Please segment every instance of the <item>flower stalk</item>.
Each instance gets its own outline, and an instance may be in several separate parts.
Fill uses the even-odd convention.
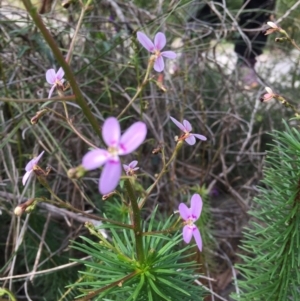
[[[32,4],[30,0],[22,0],[23,3],[26,9],[32,18],[34,23],[41,32],[45,40],[51,49],[59,64],[65,72],[66,76],[75,95],[76,101],[81,108],[84,114],[92,126],[97,135],[101,138],[101,133],[96,119],[89,108],[83,96],[77,83],[73,73],[69,65],[66,61],[60,50],[57,45],[54,39],[44,24],[43,21],[38,13],[36,8]]]
[[[143,199],[138,203],[140,209],[143,208],[144,205],[148,197],[152,191],[156,186],[163,175],[167,170],[168,167],[175,159],[179,150],[180,150],[183,144],[183,142],[182,140],[177,143],[173,153],[171,157],[168,161],[167,163],[164,163],[164,165],[161,171],[154,182],[147,190],[147,192]],[[163,154],[163,162],[165,162],[164,150],[162,150]]]
[[[146,72],[146,73],[142,82],[137,88],[137,90],[135,94],[127,105],[121,112],[118,116],[117,119],[120,119],[128,109],[138,97],[143,90],[146,84],[148,83],[149,79],[149,75],[154,63],[154,60],[150,58],[149,61],[148,66]]]
[[[143,264],[145,260],[144,250],[143,243],[143,233],[141,223],[140,209],[138,204],[137,201],[133,188],[129,179],[125,179],[125,187],[129,198],[131,203],[132,213],[133,224],[133,228],[135,236],[136,248],[137,258],[141,265],[142,264]]]

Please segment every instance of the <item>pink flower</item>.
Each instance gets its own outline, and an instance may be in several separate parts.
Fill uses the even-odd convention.
[[[266,23],[270,26],[270,27],[275,29],[280,27],[275,23],[270,21]]]
[[[155,59],[154,66],[155,71],[160,72],[164,70],[164,62],[163,57],[174,59],[176,58],[176,53],[172,51],[165,51],[161,52],[161,50],[165,47],[166,43],[166,38],[164,34],[160,32],[156,33],[154,40],[154,44],[144,33],[140,32],[137,32],[137,38],[138,40],[142,45],[145,49],[154,54]]]
[[[271,27],[269,28],[265,31],[265,35],[267,35],[271,34],[275,32],[279,32],[282,31],[282,28],[278,26],[278,25],[273,22],[270,21],[266,23]]]
[[[34,158],[28,162],[25,168],[26,172],[23,177],[22,182],[25,187],[25,185],[28,179],[31,175],[34,170],[35,167],[40,159],[44,153],[44,151],[42,151],[42,152],[38,157]]]
[[[135,160],[133,161],[127,165],[123,164],[123,167],[125,171],[127,176],[131,176],[135,174],[135,171],[139,169],[139,167],[136,167],[138,163],[139,162]]]
[[[122,171],[122,167],[120,161],[119,156],[131,153],[139,147],[145,139],[147,132],[146,124],[142,122],[137,122],[132,125],[121,135],[120,125],[117,119],[113,117],[110,117],[105,120],[102,130],[103,139],[109,149],[95,149],[87,153],[82,160],[82,166],[87,170],[91,170],[104,166],[99,182],[99,190],[101,194],[107,194],[113,191],[118,184]]]
[[[265,87],[265,88],[267,92],[267,93],[260,97],[260,101],[262,102],[266,102],[274,98],[275,96],[276,98],[276,94],[272,91],[272,89],[268,87]]]
[[[56,87],[63,87],[64,79],[63,80],[64,74],[64,72],[62,68],[58,68],[60,69],[56,73],[54,69],[51,69],[47,70],[46,75],[46,79],[49,84],[52,85],[52,86],[49,92],[48,98],[51,98],[51,96],[53,92]]]
[[[172,117],[170,117],[173,123],[185,133],[180,137],[179,136],[178,140],[185,140],[188,144],[193,145],[194,145],[196,141],[195,137],[201,140],[205,141],[208,139],[204,136],[199,134],[194,134],[189,132],[193,129],[192,128],[190,122],[186,120],[183,121],[183,124],[182,124],[174,118]]]
[[[194,194],[191,199],[191,208],[188,208],[184,203],[180,203],[179,206],[179,211],[180,215],[184,221],[185,226],[183,228],[183,240],[188,244],[191,240],[192,236],[193,236],[200,251],[202,251],[202,240],[201,235],[199,230],[194,223],[199,219],[202,209],[202,204],[203,206],[202,200],[199,194]]]

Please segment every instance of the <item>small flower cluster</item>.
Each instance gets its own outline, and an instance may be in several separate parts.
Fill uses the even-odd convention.
[[[193,236],[197,245],[199,250],[202,251],[202,240],[200,232],[195,223],[199,219],[202,209],[203,203],[201,198],[199,194],[194,194],[191,199],[191,207],[189,208],[183,203],[179,204],[179,212],[181,217],[184,221],[183,234],[183,240],[188,244],[191,240],[192,236]],[[178,141],[186,141],[190,145],[194,145],[196,142],[196,138],[205,142],[207,139],[205,136],[198,134],[191,133],[192,127],[189,121],[185,120],[181,123],[173,117],[170,117],[171,121],[184,133],[176,140]]]
[[[119,157],[134,152],[145,140],[147,133],[146,123],[140,122],[134,122],[121,136],[121,130],[119,121],[115,117],[110,117],[105,120],[102,129],[102,137],[107,147],[106,149],[98,148],[92,150],[85,154],[82,160],[82,164],[79,168],[81,172],[76,174],[83,174],[84,171],[88,171],[103,167],[99,182],[99,190],[101,194],[106,195],[110,194],[117,186],[121,177],[122,171],[122,165]],[[202,209],[202,200],[199,194],[194,194],[191,199],[191,206],[189,209],[183,202],[179,206],[179,211],[180,215],[184,221],[183,234],[183,239],[186,243],[190,242],[193,236],[200,251],[202,251],[202,240],[200,232],[194,223],[199,219]],[[144,48],[153,54],[150,59],[153,64],[154,71],[160,72],[164,70],[164,58],[176,59],[176,53],[172,51],[160,51],[166,46],[166,38],[164,34],[159,32],[155,35],[153,43],[143,32],[137,32],[137,38]],[[198,134],[191,133],[192,127],[189,121],[185,120],[181,123],[174,118],[170,117],[171,121],[184,133],[176,140],[180,142],[184,140],[190,145],[196,144],[196,138],[204,141],[208,139],[205,136]],[[46,75],[46,80],[52,86],[49,92],[48,99],[52,96],[54,89],[63,90],[64,78],[64,71],[60,67],[56,73],[54,69],[47,70]],[[23,177],[22,182],[24,186],[34,172],[37,176],[42,171],[37,165],[44,153],[44,150],[39,156],[29,161],[25,168],[26,172]],[[127,165],[123,163],[123,168],[127,176],[134,176],[139,167],[137,167],[138,161],[135,160]]]

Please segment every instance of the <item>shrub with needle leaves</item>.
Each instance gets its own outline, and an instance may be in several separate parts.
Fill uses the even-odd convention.
[[[249,228],[245,232],[245,237],[241,247],[244,251],[244,255],[242,255],[243,263],[237,266],[244,279],[237,283],[242,292],[238,295],[234,295],[236,300],[298,300],[299,296],[300,270],[300,259],[299,255],[300,241],[300,134],[298,129],[289,127],[285,122],[286,131],[282,132],[277,132],[273,135],[274,139],[273,151],[267,154],[266,166],[260,190],[259,196],[254,199],[254,208],[250,213],[253,218]]]
[[[82,236],[83,243],[75,242],[72,247],[91,256],[91,259],[83,261],[75,259],[78,262],[82,263],[86,266],[86,270],[81,272],[83,276],[82,281],[74,285],[82,292],[82,296],[92,297],[97,295],[96,300],[102,300],[103,296],[111,300],[185,300],[198,300],[203,294],[202,288],[195,286],[193,282],[198,278],[195,274],[196,263],[184,262],[184,258],[190,255],[191,246],[189,245],[183,248],[178,248],[182,240],[182,234],[178,233],[167,236],[166,231],[172,227],[176,221],[172,216],[165,222],[156,223],[155,218],[157,213],[156,209],[152,214],[148,227],[145,231],[143,237],[145,256],[145,260],[142,265],[136,257],[135,244],[135,237],[132,231],[123,229],[106,224],[100,227],[110,229],[112,237],[112,241],[108,241],[101,233],[99,229],[95,229],[92,225],[87,225],[91,233],[101,240],[99,242]],[[156,230],[153,232],[154,223]]]

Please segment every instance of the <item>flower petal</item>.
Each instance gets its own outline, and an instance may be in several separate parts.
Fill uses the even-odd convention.
[[[129,167],[133,169],[134,168],[135,168],[138,163],[138,162],[139,161],[136,160],[132,161],[129,165]]]
[[[24,187],[28,179],[31,175],[33,171],[32,168],[31,170],[26,172],[23,177],[22,179],[22,183]]]
[[[27,172],[33,169],[34,165],[36,165],[44,153],[44,151],[42,151],[42,152],[38,157],[34,158],[28,162],[25,168],[25,169]]]
[[[82,160],[82,166],[83,166],[85,170],[92,170],[100,167],[108,160],[110,156],[109,152],[103,149],[94,149],[85,154]]]
[[[183,124],[182,124],[174,118],[170,116],[170,118],[175,125],[183,131],[185,131],[185,128]]]
[[[55,83],[56,77],[56,73],[54,69],[50,69],[46,71],[46,79],[49,84],[53,85]]]
[[[101,194],[107,194],[113,191],[117,186],[121,176],[122,171],[121,164],[119,160],[109,160],[105,165],[102,172],[99,183],[99,190]]]
[[[191,212],[189,208],[185,205],[187,204],[181,203],[179,205],[179,211],[180,215],[182,218],[182,219],[186,220],[191,216]]]
[[[197,245],[200,251],[202,251],[202,238],[199,230],[196,226],[193,230],[193,235]]]
[[[60,67],[56,74],[56,79],[60,81],[61,81],[64,76],[65,73],[62,67]]]
[[[110,117],[106,119],[103,125],[102,132],[103,139],[107,146],[112,147],[114,147],[118,146],[120,139],[121,132],[120,127],[119,121],[114,117]]]
[[[134,151],[135,150],[142,144],[146,137],[147,132],[147,128],[145,123],[141,122],[136,122],[128,128],[122,136],[120,140],[119,149],[119,155],[123,155],[128,154]]]
[[[271,88],[269,87],[265,87],[265,91],[266,90],[268,94],[273,94],[273,92]]]
[[[165,34],[164,34],[160,32],[159,32],[155,35],[154,42],[155,49],[160,51],[161,50],[165,47],[166,43],[166,39]]]
[[[201,140],[205,141],[208,139],[204,136],[199,134],[192,134],[192,135]]]
[[[36,159],[35,157],[36,163],[37,164],[38,163],[40,159],[43,155],[45,151],[42,151],[38,157]]]
[[[126,173],[128,172],[130,168],[129,165],[123,164],[123,167]]]
[[[155,47],[154,46],[153,42],[143,33],[139,31],[137,33],[137,38],[140,43],[141,43],[144,48],[151,52],[153,52]]]
[[[183,240],[187,243],[189,243],[191,240],[193,234],[193,230],[190,226],[186,225],[183,228]]]
[[[164,57],[171,59],[175,59],[177,56],[177,54],[175,52],[171,51],[163,51],[165,52],[161,52],[161,55]]]
[[[156,58],[154,65],[154,70],[158,72],[162,72],[164,69],[164,61],[162,56],[160,56]]]
[[[201,196],[198,194],[194,194],[191,199],[191,205],[190,209],[191,213],[196,220],[199,218],[201,213],[203,204]]]
[[[190,145],[194,145],[196,142],[196,140],[193,134],[190,134],[186,139],[185,137],[185,141]]]
[[[55,83],[51,88],[48,95],[48,98],[51,98],[53,92],[56,86]]]
[[[183,124],[187,132],[190,132],[192,129],[192,127],[189,121],[185,120],[183,120]]]

